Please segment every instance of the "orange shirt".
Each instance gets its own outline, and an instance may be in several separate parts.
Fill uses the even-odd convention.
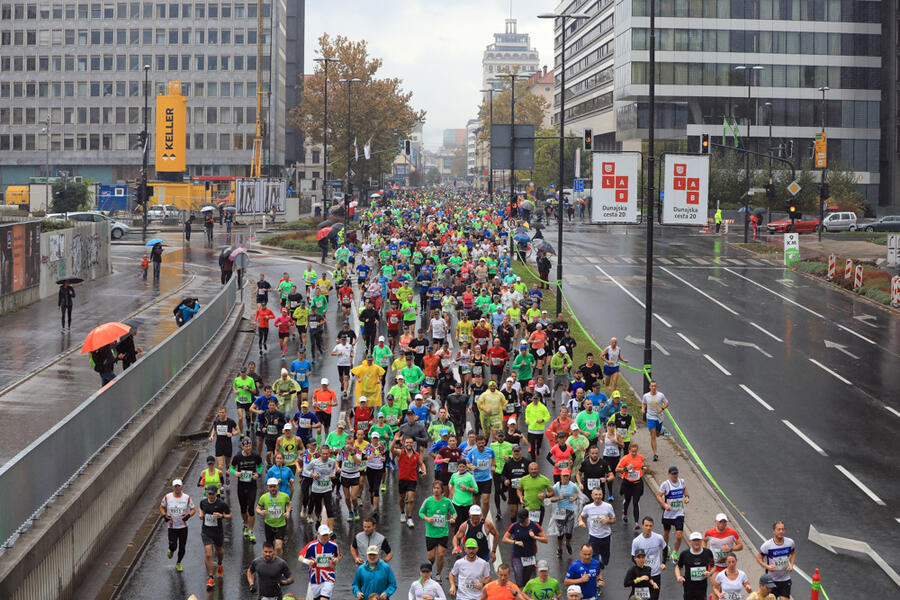
[[[630,454],[626,454],[619,462],[617,466],[617,473],[620,468],[625,470],[618,475],[625,480],[635,483],[642,479],[644,467],[644,457],[638,453],[633,459]],[[632,467],[631,471],[628,467]]]
[[[329,388],[324,390],[320,387],[313,392],[313,410],[328,414],[332,414],[332,402],[337,399],[335,392]]]
[[[440,357],[432,354],[423,356],[423,364],[424,366],[423,371],[426,376],[431,377],[437,377],[437,373],[440,362]]]
[[[274,314],[267,306],[266,308],[258,309],[255,316],[255,320],[260,328],[268,328],[270,320],[275,318]]]
[[[509,580],[506,585],[502,586],[496,581],[490,581],[484,588],[487,600],[514,600],[519,591],[518,585]]]

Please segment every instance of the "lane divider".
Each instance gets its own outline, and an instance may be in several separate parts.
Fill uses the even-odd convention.
[[[841,465],[835,464],[834,466],[871,499],[877,504],[882,506],[886,506],[886,503],[853,474]]]
[[[782,418],[783,425],[784,424],[796,434],[819,454],[822,456],[827,456],[827,453],[807,436],[798,428],[789,421]]]
[[[760,397],[746,386],[745,384],[740,384],[741,389],[742,389],[749,395],[753,398],[765,408],[770,411],[774,411],[774,408],[766,402]]]
[[[724,367],[714,359],[708,354],[702,354],[706,359],[717,368],[726,376],[731,376],[731,373]]]

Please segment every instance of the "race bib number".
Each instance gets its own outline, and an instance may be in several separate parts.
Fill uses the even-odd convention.
[[[536,350],[536,353],[538,357],[543,357],[545,354],[545,350],[544,348],[540,348]]]
[[[725,558],[727,554],[728,553],[723,550],[716,550],[714,554],[715,554],[715,561],[718,563],[723,563],[725,562]]]
[[[216,425],[216,431],[217,435],[223,436],[227,435],[228,431],[228,427],[227,424],[225,425]]]
[[[396,425],[398,422],[398,416],[396,415],[389,415],[387,419],[387,422],[392,425]]]
[[[570,466],[570,464],[568,460],[562,460],[557,463],[557,468],[560,470],[568,469]]]
[[[433,377],[425,377],[425,381],[426,385],[432,386],[435,382],[435,378]]]
[[[456,462],[451,462],[447,463],[447,468],[448,472],[453,473],[457,472],[458,463]]]
[[[211,527],[214,527],[218,525],[218,520],[213,514],[209,513],[204,513],[204,525]]]
[[[358,429],[364,429],[362,430],[368,429],[369,423],[368,421],[362,420],[363,421],[358,421],[357,426]]]
[[[669,502],[670,507],[672,511],[679,511],[683,509],[684,505],[684,499],[674,499]]]
[[[510,487],[513,489],[517,489],[521,486],[520,485],[521,478],[514,478],[510,480]]]
[[[541,514],[540,510],[530,510],[529,513],[529,519],[534,522],[539,522],[540,520],[540,514]]]
[[[515,412],[515,408],[514,404],[508,402],[505,406],[505,411],[507,414],[511,414]]]
[[[597,529],[601,528],[604,524],[603,522],[602,524],[602,517],[596,516],[590,518],[590,525],[592,529]]]
[[[604,445],[604,451],[602,455],[611,457],[619,455],[619,451],[617,446]]]
[[[327,478],[320,478],[315,480],[315,484],[316,488],[320,489],[325,490],[329,489],[331,484],[330,480]]]
[[[476,468],[479,470],[488,470],[490,467],[490,458],[479,458],[476,463]]]
[[[627,431],[627,428],[616,428],[616,433],[624,439],[626,435]]]
[[[646,555],[645,565],[652,570],[656,570],[658,562],[658,558],[659,558],[657,554]]]
[[[266,430],[267,435],[277,435],[278,433],[278,429],[277,425],[273,425],[269,424],[271,425],[267,425]]]
[[[321,554],[316,557],[316,561],[317,565],[324,567],[329,566],[332,559],[333,555],[329,553]]]
[[[773,558],[773,564],[777,570],[782,571],[786,570],[790,563],[789,556],[778,556]]]
[[[442,528],[446,526],[446,516],[442,514],[434,514],[432,525],[437,528]]]
[[[279,505],[270,505],[267,510],[268,516],[273,519],[277,519],[281,517],[283,513],[283,508]]]
[[[300,418],[299,420],[299,424],[300,428],[305,429],[309,429],[311,426],[311,420],[308,418]]]
[[[597,427],[597,420],[595,419],[589,419],[585,421],[586,427],[587,429],[591,430],[595,430]]]
[[[250,471],[242,470],[239,475],[239,481],[243,482],[247,482],[252,481],[252,477],[253,473]]]
[[[603,480],[598,478],[587,478],[587,485],[588,489],[592,491],[592,490],[597,489],[602,487]]]
[[[460,366],[459,369],[460,369],[460,373],[465,374],[467,374],[471,372],[471,367],[467,366]]]
[[[690,567],[690,577],[691,581],[700,581],[706,578],[706,569],[703,567]]]
[[[651,598],[650,588],[646,587],[638,587],[634,589],[635,593],[635,596],[643,600]]]
[[[307,375],[304,373],[297,373],[296,376],[296,380],[300,383],[305,382],[307,379]]]
[[[475,578],[466,579],[463,587],[469,592],[476,593],[480,591],[478,587],[479,580]]]
[[[627,481],[635,482],[639,481],[641,478],[639,470],[635,470],[632,466],[629,466],[626,476]]]
[[[742,595],[740,591],[727,591],[729,592],[725,592],[725,600],[740,600],[742,599]]]
[[[167,512],[172,516],[181,516],[183,512],[183,511],[182,507],[178,506],[171,506],[173,507],[169,507]]]
[[[523,567],[526,567],[534,565],[536,561],[536,557],[534,556],[523,556],[519,558]]]
[[[320,402],[316,404],[318,405],[316,406],[320,409],[318,410],[324,411],[330,406],[329,403],[325,402]]]

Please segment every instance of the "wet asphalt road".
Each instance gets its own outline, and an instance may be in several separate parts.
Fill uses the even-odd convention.
[[[771,522],[782,518],[799,548],[797,565],[809,575],[816,567],[831,598],[859,597],[862,589],[884,598],[897,593],[897,588],[869,556],[838,549],[836,556],[806,539],[811,524],[821,532],[867,542],[888,564],[900,565],[900,468],[897,463],[896,434],[900,419],[900,318],[876,307],[722,243],[721,238],[668,228],[655,240],[654,303],[653,338],[663,349],[653,348],[654,375],[672,405],[670,409],[693,447],[759,538],[771,536]],[[616,335],[632,365],[643,363],[644,311],[636,300],[644,300],[645,239],[643,230],[574,226],[564,246],[565,292],[577,315],[598,315],[582,322],[601,346]],[[805,597],[809,584],[794,576],[795,597]],[[640,390],[640,375],[628,372],[627,379]],[[865,492],[844,473],[844,469],[858,479]],[[758,347],[729,345],[726,341],[754,344]]]

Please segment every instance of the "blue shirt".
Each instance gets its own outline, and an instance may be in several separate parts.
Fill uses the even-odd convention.
[[[593,393],[594,392],[585,395],[590,399],[594,405],[595,409],[598,409],[608,401],[608,397],[601,392]]]
[[[571,397],[574,398],[576,397],[576,393],[578,388],[586,389],[586,384],[584,380],[572,380],[570,386],[571,384]]]
[[[299,361],[301,360],[293,360],[290,366],[290,371],[295,374],[294,378],[303,389],[307,389],[309,386],[309,381],[308,374],[312,367],[311,363],[307,360]]]
[[[431,416],[430,408],[424,405],[420,408],[413,404],[409,406],[409,410],[411,410],[417,415],[418,419],[422,423],[427,426]]]
[[[448,446],[448,442],[442,440],[438,440],[429,448],[428,453],[433,453],[437,454],[443,447]]]
[[[307,442],[312,438],[312,427],[320,422],[314,412],[310,412],[304,413],[298,410],[294,415],[292,420],[297,427],[297,434],[305,444]],[[309,419],[309,427],[303,427],[299,424],[302,418],[304,420]]]
[[[420,272],[416,279],[418,285],[419,293],[421,294],[425,294],[429,288],[431,283],[431,275],[424,272]]]
[[[267,397],[263,395],[257,398],[254,402],[254,405],[257,409],[265,411],[268,409],[268,404],[269,400],[273,399],[277,401],[277,397],[274,395]]]
[[[553,485],[554,492],[561,496],[561,499],[556,503],[559,509],[571,510],[575,509],[574,505],[570,498],[574,495],[577,498],[580,492],[578,486],[571,481],[564,486],[559,482]]]
[[[371,267],[367,265],[357,265],[356,268],[358,279],[364,280],[367,279]]]
[[[266,479],[273,477],[279,479],[278,491],[290,494],[290,489],[288,482],[294,480],[294,473],[286,466],[279,467],[278,465],[274,465],[266,472]]]
[[[468,453],[467,460],[474,470],[473,475],[476,482],[491,480],[491,459],[495,458],[495,454],[492,448],[485,447],[484,451],[479,451],[476,446]]]
[[[590,576],[589,581],[579,584],[584,598],[595,598],[597,594],[597,584],[596,579],[601,570],[600,565],[598,560],[592,559],[588,565],[579,560],[572,564],[567,571],[565,577],[569,579],[578,579],[587,574]]]

